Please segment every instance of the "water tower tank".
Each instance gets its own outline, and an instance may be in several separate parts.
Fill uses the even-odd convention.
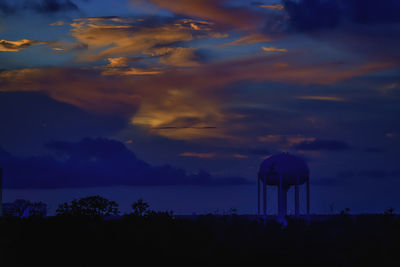
[[[283,187],[284,186],[300,185],[309,180],[309,169],[305,161],[299,157],[286,153],[282,153],[270,157],[266,159],[261,163],[259,171],[259,175],[263,177],[267,185],[276,186],[280,185],[280,179],[282,178]]]

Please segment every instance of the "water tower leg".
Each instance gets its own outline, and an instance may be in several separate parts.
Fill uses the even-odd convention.
[[[307,218],[309,221],[310,217],[310,186],[309,179],[306,184],[307,201]]]
[[[258,200],[257,205],[258,203],[257,210],[257,214],[258,218],[260,215],[260,177],[258,177],[258,183],[257,181],[258,187],[257,185],[258,196]]]
[[[2,178],[3,172],[2,174],[2,170],[0,167],[0,217],[4,216],[3,215],[2,200],[2,180],[3,176]]]
[[[298,218],[299,218],[299,186],[297,183],[295,186],[295,217]]]
[[[267,188],[266,183],[263,183],[263,213],[264,219],[266,219],[267,213],[267,190],[266,190]]]
[[[289,189],[289,187],[283,187],[282,192],[282,218],[284,219],[286,217],[287,213],[287,193]]]
[[[280,177],[278,191],[278,221],[281,222],[282,222],[283,216],[283,192],[282,177]]]

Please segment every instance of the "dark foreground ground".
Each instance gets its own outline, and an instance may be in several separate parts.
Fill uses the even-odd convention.
[[[198,216],[194,218],[174,218],[166,214],[157,214],[152,216],[140,217],[131,215],[115,219],[64,217],[52,217],[41,219],[0,219],[1,235],[0,240],[1,266],[41,266],[48,264],[55,266],[139,266],[167,266],[171,265],[202,266],[217,265],[266,266],[289,265],[322,266],[400,266],[400,218],[395,215],[342,215],[327,217],[323,220],[314,220],[310,222],[289,220],[288,226],[284,228],[270,220],[266,225],[253,217],[232,215],[216,217],[212,215]]]

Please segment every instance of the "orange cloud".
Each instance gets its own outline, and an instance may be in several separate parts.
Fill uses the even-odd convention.
[[[243,159],[245,159],[249,157],[246,155],[238,154],[234,154],[234,158]]]
[[[34,45],[38,45],[42,44],[53,45],[56,43],[54,42],[43,41],[39,41],[24,39],[22,40],[16,41],[0,40],[0,51],[7,52],[17,52],[21,50],[29,48]]]
[[[145,69],[135,68],[111,68],[104,70],[102,73],[102,75],[154,75],[162,73],[162,71],[158,70]]]
[[[398,136],[394,133],[386,133],[385,136],[390,139],[393,139]]]
[[[195,66],[199,65],[194,48],[175,47],[171,45],[180,42],[188,42],[195,39],[209,36],[213,38],[224,37],[223,35],[219,36],[213,29],[213,24],[208,22],[185,19],[177,21],[157,27],[141,26],[141,24],[127,23],[130,21],[103,18],[99,19],[88,18],[86,19],[80,19],[71,24],[72,28],[71,34],[80,43],[87,45],[87,50],[81,50],[78,54],[78,60],[83,61],[94,61],[106,58],[120,58],[133,55],[151,55],[160,57],[160,62],[166,65],[179,66]]]
[[[228,7],[224,4],[228,1],[224,0],[171,0],[167,1],[163,0],[149,0],[154,4],[163,9],[169,10],[176,14],[180,14],[198,18],[210,20],[224,26],[232,27],[244,30],[255,29],[263,19],[259,15],[255,14],[244,8]],[[132,0],[132,3],[137,3],[139,0]]]
[[[171,67],[160,70],[148,69],[137,69],[133,70],[129,67],[113,67],[109,69],[119,75],[104,75],[105,69],[64,69],[60,68],[26,69],[0,72],[0,91],[34,91],[43,92],[55,99],[88,110],[105,113],[119,113],[131,118],[132,123],[148,129],[151,133],[161,135],[172,139],[189,140],[218,138],[226,140],[234,140],[233,131],[240,130],[243,125],[233,123],[241,114],[227,112],[226,105],[226,94],[220,93],[227,85],[240,81],[248,80],[255,81],[269,81],[300,84],[331,84],[349,78],[392,67],[394,63],[386,62],[356,63],[306,63],[299,57],[290,53],[237,59],[190,68]],[[133,71],[132,75],[123,75],[123,71]],[[144,76],[146,71],[152,73]],[[124,65],[123,61],[116,64]]]
[[[273,47],[264,47],[263,45],[262,49],[263,51],[270,52],[288,52],[288,50],[283,48]]]
[[[181,157],[194,157],[198,158],[207,159],[215,157],[216,156],[212,153],[203,153],[189,152],[185,152],[180,154]]]
[[[393,90],[394,89],[398,88],[400,85],[399,83],[392,83],[381,87],[378,89],[381,93],[386,94],[387,94]]]
[[[279,4],[276,4],[272,5],[260,5],[260,7],[265,8],[276,10],[280,10],[280,11],[284,10],[284,6]]]
[[[346,99],[341,97],[329,96],[299,96],[298,99],[309,100],[327,101],[343,102],[348,100]]]
[[[273,143],[282,143],[286,144],[290,146],[296,144],[307,141],[313,141],[317,138],[311,137],[306,137],[298,135],[269,135],[265,136],[262,136],[258,137],[258,141],[260,142]]]
[[[128,66],[129,58],[125,57],[117,57],[115,58],[108,58],[109,64],[108,63],[107,67],[124,67]]]
[[[66,24],[64,21],[56,21],[58,22],[51,23],[50,26],[62,26]]]
[[[79,60],[89,61],[93,61],[104,58],[127,56],[135,54],[142,54],[142,52],[150,49],[157,45],[165,45],[181,41],[188,41],[193,40],[193,36],[190,31],[184,31],[172,25],[167,25],[160,27],[136,29],[129,25],[111,25],[93,24],[83,20],[82,22],[70,24],[73,28],[72,35],[74,37],[80,42],[88,45],[88,50],[79,55]]]
[[[144,53],[148,53],[154,56],[161,56],[160,62],[166,65],[173,66],[179,66],[184,67],[193,66],[197,66],[202,65],[198,62],[198,58],[195,53],[196,49],[192,48],[178,47],[164,47],[160,48],[155,48],[150,51]]]
[[[235,45],[246,45],[272,41],[270,38],[262,34],[251,34],[246,36],[245,36],[235,41],[229,43],[223,44],[224,46]]]

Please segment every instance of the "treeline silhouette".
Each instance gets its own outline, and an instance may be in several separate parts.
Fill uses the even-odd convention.
[[[91,196],[62,204],[58,207],[56,216],[50,217],[31,216],[27,218],[5,217],[0,219],[1,232],[0,245],[1,257],[7,266],[30,266],[47,262],[54,265],[89,266],[114,266],[185,265],[190,266],[225,265],[240,265],[244,266],[263,265],[271,266],[284,265],[327,266],[394,266],[398,260],[398,253],[400,237],[400,219],[391,209],[382,214],[353,216],[346,212],[321,220],[304,221],[289,218],[286,228],[272,220],[267,221],[239,215],[234,213],[221,216],[211,214],[188,217],[174,216],[172,212],[153,212],[147,202],[140,199],[133,203],[131,212],[122,216],[118,210],[118,204],[98,196]]]

